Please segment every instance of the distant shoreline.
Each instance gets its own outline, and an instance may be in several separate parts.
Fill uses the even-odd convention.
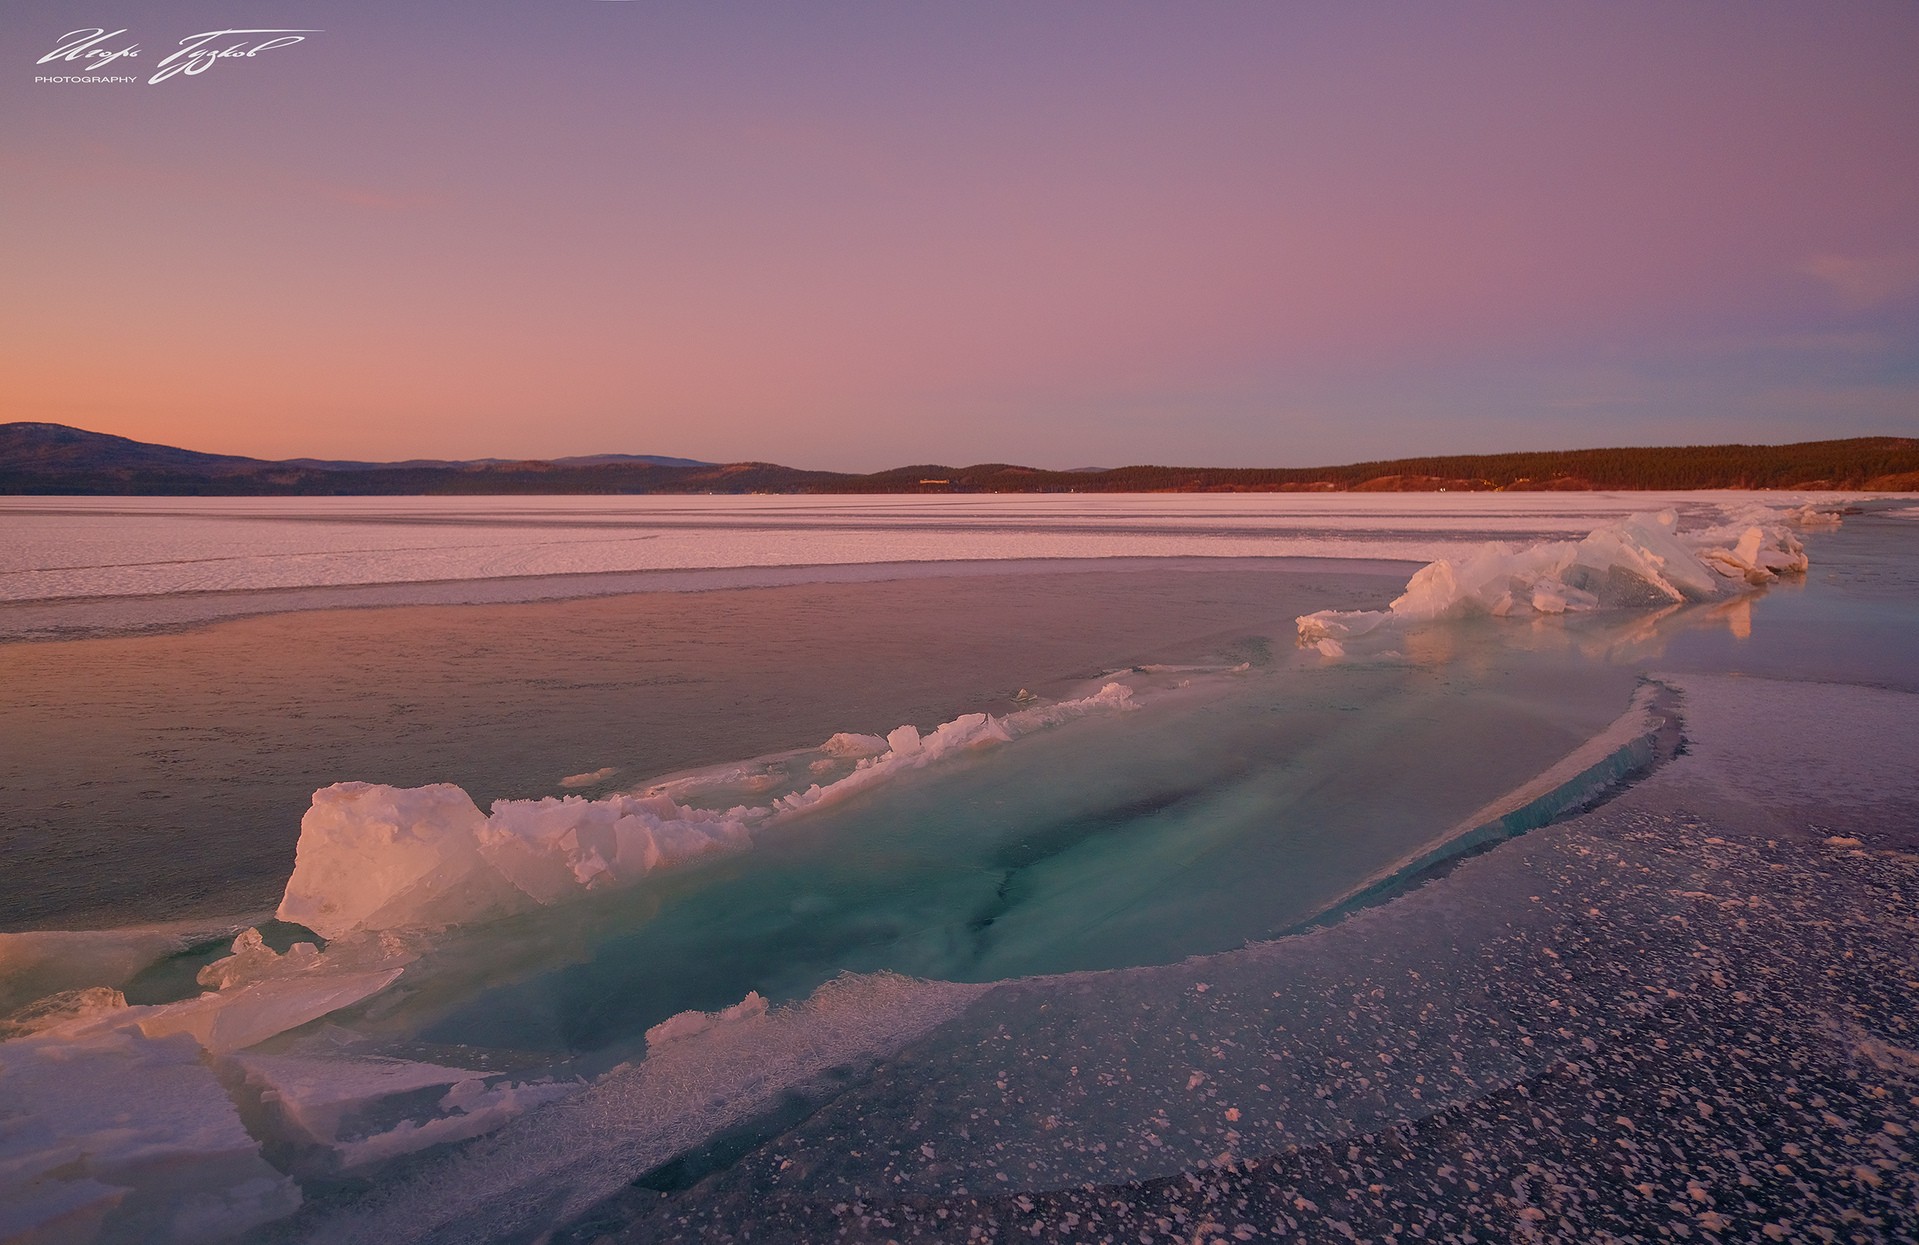
[[[886,495],[1100,493],[1623,491],[1753,490],[1919,492],[1919,438],[1867,437],[1777,445],[1638,447],[1402,458],[1324,467],[1191,467],[1148,465],[1060,472],[997,462],[960,467],[920,464],[865,474],[807,470],[763,462],[711,463],[649,456],[607,455],[549,461],[414,461],[387,464],[304,459],[270,461],[161,446],[50,423],[0,424],[0,495],[155,496],[750,495]]]

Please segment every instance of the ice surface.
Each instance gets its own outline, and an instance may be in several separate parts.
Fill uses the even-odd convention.
[[[1542,826],[1598,798],[1628,777],[1648,773],[1656,763],[1668,760],[1678,747],[1676,693],[1666,684],[1649,681],[1636,693],[1628,710],[1606,729],[1587,740],[1551,766],[1375,872],[1326,905],[1325,914],[1341,913],[1362,899],[1382,895],[1397,882],[1402,883],[1464,852]]]
[[[129,1027],[95,1028],[91,1031],[59,1031],[0,1043],[0,1239],[201,1243],[221,1240],[296,1209],[302,1197],[294,1182],[267,1164],[193,1039],[183,1035],[148,1037]]]
[[[864,1067],[966,1010],[988,987],[921,981],[880,973],[831,981],[803,1002],[767,1011],[751,996],[724,1012],[683,1022],[687,1031],[656,1044],[643,1061],[614,1069],[577,1094],[514,1123],[459,1156],[418,1172],[384,1199],[321,1221],[303,1239],[318,1242],[530,1239],[630,1184],[636,1176],[694,1146],[714,1132],[753,1116],[832,1071]]]
[[[1808,507],[1786,513],[1742,504],[1728,522],[1682,537],[1677,511],[1636,514],[1598,528],[1578,542],[1548,541],[1521,548],[1494,542],[1462,554],[1433,561],[1414,574],[1403,594],[1382,611],[1322,611],[1296,619],[1301,643],[1336,642],[1366,635],[1389,623],[1416,623],[1451,617],[1549,615],[1596,609],[1660,607],[1711,600],[1774,581],[1782,574],[1804,574],[1809,563],[1803,545],[1791,529],[1792,524],[1836,525],[1837,517]]]
[[[532,1080],[367,1053],[337,1052],[261,1044],[379,994],[406,973],[419,948],[391,927],[443,924],[499,915],[633,879],[654,868],[743,844],[750,824],[799,815],[823,802],[818,786],[787,803],[713,812],[649,794],[498,802],[488,818],[459,789],[446,785],[408,790],[345,783],[315,794],[282,913],[329,939],[274,950],[257,929],[246,929],[197,976],[204,993],[177,1002],[133,1008],[110,986],[70,990],[15,1015],[0,1080],[9,1094],[40,1094],[14,1109],[29,1125],[9,1134],[12,1195],[26,1226],[59,1222],[75,1232],[132,1218],[154,1240],[207,1238],[291,1211],[298,1191],[263,1164],[206,1061],[216,1056],[232,1069],[258,1135],[272,1141],[308,1175],[359,1171],[437,1145],[470,1140],[581,1090],[577,1083]],[[1115,683],[1080,701],[1023,710],[1006,719],[967,714],[923,734],[907,725],[875,756],[872,737],[837,736],[819,754],[853,770],[838,781],[857,789],[1078,717],[1131,706],[1131,690]],[[165,1182],[92,1140],[89,1100],[59,1105],[46,1065],[96,1059],[103,1067],[96,1090],[132,1096],[137,1082],[157,1067],[198,1096],[173,1114],[205,1126],[168,1141]],[[800,1017],[772,1014],[758,993],[716,1014],[684,1013],[654,1026],[647,1039],[654,1054],[671,1051],[648,1077],[655,1098],[679,1091],[656,1080],[674,1067],[719,1085],[738,1072],[706,1073],[711,1051],[789,1039]],[[806,1056],[840,1058],[883,1045],[928,1012],[924,999],[971,998],[966,987],[907,998],[897,1013],[850,1023],[847,1008],[822,1002],[805,1014],[833,1013],[824,1035],[800,1041],[796,1076],[819,1070]],[[15,940],[16,959],[28,968],[67,945],[81,952],[67,968],[125,976],[139,956],[178,948],[174,935],[106,941],[45,937]],[[669,1135],[693,1126],[688,1103],[660,1127]],[[770,1084],[763,1074],[745,1083],[748,1097]],[[96,1158],[89,1167],[71,1162],[82,1149]],[[430,1101],[420,1095],[440,1085],[452,1087]]]
[[[241,932],[230,955],[202,970],[207,996],[157,1008],[125,1008],[116,987],[154,957],[179,947],[178,935],[117,935],[92,941],[71,935],[0,937],[0,965],[64,992],[12,1017],[27,1037],[0,1047],[0,1069],[11,1069],[33,1042],[56,1042],[82,1061],[118,1043],[148,1054],[132,1057],[208,1065],[196,1042],[221,1052],[215,1067],[241,1067],[269,1122],[254,1131],[277,1142],[297,1140],[326,1150],[336,1171],[368,1167],[439,1143],[467,1139],[505,1124],[507,1134],[444,1166],[429,1162],[427,1170],[444,1174],[452,1197],[416,1199],[411,1187],[389,1205],[398,1223],[403,1202],[415,1217],[406,1231],[344,1233],[331,1239],[404,1239],[438,1215],[452,1216],[449,1239],[511,1233],[504,1225],[551,1226],[555,1206],[575,1208],[632,1180],[635,1165],[672,1158],[719,1128],[763,1110],[784,1091],[847,1061],[899,1049],[887,1045],[934,1014],[955,1015],[978,993],[947,997],[942,986],[861,978],[821,992],[808,1013],[769,1004],[757,989],[740,1002],[714,1012],[683,1012],[652,1026],[646,1058],[587,1087],[526,1079],[550,1068],[491,1075],[463,1065],[464,1053],[446,1051],[421,1057],[448,1060],[447,1066],[373,1055],[319,1055],[313,1033],[279,1036],[331,1010],[373,998],[400,976],[428,970],[408,966],[419,944],[373,939],[378,929],[454,923],[517,911],[628,882],[648,869],[736,847],[785,817],[809,815],[843,797],[950,759],[949,776],[966,780],[1017,756],[1043,754],[1046,745],[997,752],[1028,733],[1084,713],[1122,711],[1137,701],[1136,690],[1115,682],[1093,697],[1002,716],[968,714],[927,733],[908,725],[891,736],[838,734],[817,748],[727,768],[727,775],[661,792],[587,800],[501,801],[487,817],[455,787],[400,790],[348,784],[331,790],[340,806],[323,817],[309,874],[296,900],[312,905],[305,922],[333,941],[275,953],[255,931]],[[904,1178],[929,1190],[949,1189],[957,1169],[990,1181],[999,1170],[1035,1189],[1044,1179],[1136,1174],[1212,1157],[1205,1149],[1236,1130],[1242,1150],[1256,1137],[1307,1136],[1321,1123],[1337,1132],[1374,1107],[1373,1090],[1406,1081],[1397,1071],[1355,1078],[1330,1073],[1328,1099],[1294,1091],[1285,1120],[1266,1119],[1261,1134],[1237,1116],[1264,1086],[1247,1083],[1226,1087],[1210,1059],[1237,1063],[1205,1044],[1223,1030],[1243,1041],[1264,1035],[1276,1042],[1272,1075],[1282,1091],[1308,1089],[1312,1069],[1252,1005],[1271,993],[1272,970],[1254,965],[1229,983],[1206,966],[1166,970],[1142,991],[1117,994],[1098,985],[1069,1006],[1043,986],[970,1032],[948,1035],[933,1050],[932,1063],[952,1061],[970,1106],[1006,1123],[997,1133],[956,1109],[939,1117],[941,1094],[930,1093],[926,1112],[893,1087],[881,1087],[865,1099],[872,1113],[847,1117],[879,1136],[896,1124],[909,1162],[921,1169]],[[983,892],[1002,901],[997,908],[968,909],[979,943],[1022,950],[1057,941],[1052,920],[1100,911],[1118,876],[1137,881],[1140,861],[1163,864],[1162,878],[1224,853],[1230,845],[1209,833],[1208,825],[1257,815],[1277,825],[1294,811],[1279,804],[1216,798],[1228,788],[1225,773],[1195,765],[1187,804],[1170,805],[1179,815],[1165,816],[1148,801],[1113,800],[1113,808],[1089,807],[1087,793],[1027,822],[981,870]],[[1475,568],[1471,557],[1457,559],[1412,592],[1405,617],[1429,607],[1444,618],[1467,596],[1517,614],[1542,615],[1640,603],[1656,606],[1633,616],[1648,619],[1710,585],[1713,598],[1804,567],[1803,552],[1789,530],[1776,534],[1764,516],[1731,514],[1718,527],[1678,536],[1681,525],[1622,523],[1607,541],[1559,541],[1514,553],[1548,551],[1514,569],[1512,559]],[[1710,728],[1690,773],[1692,797],[1722,809],[1768,806],[1781,824],[1814,821],[1836,802],[1856,808],[1868,797],[1884,808],[1913,799],[1902,749],[1910,717],[1901,699],[1851,696],[1854,688],[1792,702],[1809,711],[1779,722],[1779,700],[1736,695],[1752,689],[1734,686],[1725,694],[1702,695],[1695,712]],[[38,1224],[58,1223],[80,1236],[97,1227],[114,1239],[164,1239],[177,1228],[154,1229],[156,1197],[146,1185],[119,1183],[95,1169],[41,1156],[65,1143],[64,1121],[56,1119],[40,1150],[29,1144],[23,1161],[0,1168],[28,1182],[0,1197],[4,1212]],[[204,1156],[182,1159],[185,1176],[170,1182],[207,1217],[168,1219],[217,1237],[221,1222],[290,1209],[284,1182],[241,1194],[249,1169],[216,1148],[203,1148]],[[880,1155],[822,1160],[802,1155],[794,1183],[812,1163],[823,1187],[842,1176],[851,1188],[901,1174]],[[1057,1164],[1040,1143],[1096,1145],[1101,1126],[1114,1130],[1109,1137],[1155,1150],[1148,1160],[1108,1165],[1084,1154]],[[920,804],[900,803],[900,811],[938,814],[940,804],[985,808],[1019,788],[988,781],[968,788],[956,782]],[[1259,765],[1337,776],[1339,754],[1319,754],[1309,739],[1297,747],[1260,752]],[[792,893],[787,931],[828,924],[813,905],[851,904],[848,885]],[[1502,1085],[1526,1069],[1507,1050],[1477,1049],[1466,1079]],[[1347,970],[1314,978],[1336,1023],[1349,1006],[1368,1007],[1346,985],[1355,978]],[[1460,1070],[1451,1051],[1435,1047],[1394,1067],[1422,1068],[1431,1087]],[[1068,1071],[1048,1066],[1074,1039],[1118,1061]],[[1254,1023],[1243,1030],[1209,1029],[1232,983]],[[1828,834],[1820,821],[1820,850],[1836,855],[1873,850],[1872,834]],[[921,934],[907,919],[887,929],[891,914],[875,906],[869,926],[902,944]],[[556,914],[495,931],[501,941],[571,923]],[[1090,1093],[1111,1112],[1073,1098],[1082,1071],[1090,1084],[1097,1068],[1112,1077]],[[449,959],[477,959],[484,931],[472,943],[450,938],[439,944]],[[1464,928],[1450,911],[1432,922],[1434,947]],[[1422,995],[1442,1009],[1470,1010],[1441,983]],[[1396,1097],[1367,1119],[1390,1124],[1414,1107]],[[1305,950],[1277,957],[1304,981],[1315,971]],[[1350,701],[1365,708],[1363,728],[1388,720],[1374,701],[1354,691]],[[997,1141],[1047,1167],[1045,1176],[992,1150]],[[1453,711],[1456,692],[1443,701],[1424,702],[1407,719]],[[1117,1010],[1141,1002],[1170,1005],[1145,1021]],[[340,1023],[357,1027],[404,993],[390,990],[374,1008]],[[13,1158],[14,1121],[9,1115],[0,1131],[0,1154]],[[1463,1052],[1483,1029],[1469,1015],[1460,1024]],[[1782,765],[1780,733],[1804,735],[1788,751],[1801,760]],[[1270,1014],[1292,1024],[1300,998],[1290,997]],[[931,887],[898,900],[901,912],[917,908],[934,891]],[[1026,1043],[988,1046],[1002,1023]],[[1463,682],[1466,663],[1434,658],[1435,666]],[[1375,745],[1382,750],[1403,745],[1400,735],[1381,727]],[[0,1101],[26,1083],[0,1070]],[[1062,1102],[1085,1115],[1062,1114],[1063,1127],[1041,1112]],[[1195,973],[1212,978],[1206,992],[1185,1000]],[[705,1007],[740,995],[750,977],[716,999],[688,1000]],[[1676,555],[1666,536],[1708,573],[1703,580]],[[706,808],[751,789],[751,805]],[[1458,635],[1426,636],[1436,651],[1464,641]],[[908,818],[915,834],[935,828],[936,817]],[[775,1001],[805,993],[760,984]],[[1406,744],[1404,764],[1422,764],[1422,748]],[[1326,662],[1322,673],[1341,676],[1359,667]],[[1337,656],[1344,642],[1327,635],[1320,650]],[[532,982],[531,993],[554,987],[558,973]],[[979,1075],[1007,1066],[1005,1087]],[[497,1221],[484,1209],[498,1198],[509,1204]],[[1488,730],[1487,744],[1511,745],[1511,735]],[[930,782],[900,783],[894,794],[930,788]],[[994,757],[989,766],[965,760],[982,749]],[[717,862],[724,871],[767,853]],[[1171,1105],[1168,1127],[1147,1110]],[[695,907],[701,899],[698,880],[684,883]],[[1484,923],[1471,927],[1493,937],[1512,936]],[[1708,760],[1721,786],[1699,779]],[[1172,1073],[1151,1065],[1171,1050]],[[629,1029],[631,1040],[667,1007]],[[1241,875],[1274,876],[1236,861]],[[970,1128],[974,1135],[948,1145],[948,1135]],[[866,932],[850,921],[826,932]],[[1505,817],[1510,801],[1481,811]],[[29,999],[54,993],[23,985]],[[1405,984],[1380,979],[1389,996]],[[1381,1032],[1412,1032],[1398,1021]],[[328,840],[342,848],[329,864]],[[1154,715],[1145,715],[1126,725],[1146,726]],[[1187,741],[1160,739],[1164,751]],[[1556,634],[1565,629],[1554,623],[1537,630]],[[715,828],[737,823],[737,837]],[[1397,604],[1380,619],[1401,618]],[[1450,819],[1484,799],[1476,795]],[[82,1111],[73,1127],[88,1127]]]
[[[336,941],[323,953],[312,943],[295,943],[286,954],[273,952],[256,929],[248,928],[235,939],[229,955],[202,968],[197,980],[208,989],[194,997],[169,1003],[128,1007],[121,991],[103,985],[57,991],[11,1013],[0,1032],[83,1034],[111,1028],[135,1030],[150,1038],[183,1033],[216,1054],[243,1049],[376,994],[397,979],[417,954],[394,936],[372,934]]]
[[[295,1172],[331,1175],[361,1169],[434,1146],[468,1140],[491,1131],[531,1109],[580,1091],[578,1082],[515,1082],[498,1074],[374,1055],[244,1054],[229,1057],[244,1083],[244,1092],[258,1104],[259,1128],[277,1141],[309,1150],[293,1160]],[[441,1088],[445,1091],[423,1097],[421,1092]]]
[[[1004,983],[862,1082],[689,1190],[649,1200],[630,1198],[580,1225],[582,1239],[919,1239],[1466,1239],[1844,1239],[1850,1222],[1872,1239],[1909,1239],[1919,1219],[1908,1146],[1919,1098],[1905,913],[1919,888],[1915,857],[1887,846],[1774,841],[1763,821],[1691,812],[1701,785],[1736,787],[1746,766],[1789,776],[1800,769],[1798,716],[1814,696],[1838,741],[1882,759],[1878,735],[1915,697],[1873,689],[1682,677],[1683,703],[1706,711],[1703,744],[1604,810],[1521,839],[1400,900],[1312,933],[1178,965]]]
[[[1331,1221],[1363,1216],[1372,1240],[1398,1221],[1438,1230],[1477,1206],[1511,1227],[1510,1189],[1581,1188],[1579,1203],[1539,1202],[1589,1216],[1662,1215],[1665,1203],[1627,1190],[1652,1180],[1692,1217],[1707,1207],[1836,1216],[1867,1201],[1886,1226],[1911,1222],[1911,1171],[1897,1152],[1918,1086],[1902,989],[1911,949],[1886,911],[1914,893],[1911,856],[1862,850],[1859,840],[1743,850],[1674,808],[1708,777],[1735,788],[1748,769],[1789,776],[1799,767],[1799,709],[1813,707],[1837,754],[1865,744],[1866,767],[1887,759],[1878,735],[1912,714],[1911,695],[1685,676],[1679,689],[1702,716],[1697,748],[1607,811],[1520,840],[1401,900],[1309,934],[1173,965],[1013,981],[943,1000],[934,985],[847,978],[819,994],[846,1007],[760,1010],[752,995],[734,1011],[675,1020],[689,1031],[563,1103],[315,1230],[317,1241],[524,1239],[611,1194],[573,1238],[719,1240],[968,1235],[969,1221],[1052,1240],[1152,1235],[1155,1210],[1188,1215],[1180,1240],[1207,1223],[1285,1227],[1302,1239],[1344,1239]],[[946,1014],[845,1090],[766,1124],[768,1103],[831,1055],[815,1026],[884,1024],[923,1002]],[[758,1113],[743,1158],[719,1153],[706,1180],[662,1194],[644,1177],[665,1158],[694,1152],[690,1175],[703,1175],[698,1141]],[[1284,1201],[1254,1217],[1229,1198],[1186,1196],[1196,1186],[1259,1184],[1272,1168]],[[1831,855],[1847,875],[1808,897],[1809,851]],[[1822,1189],[1817,1199],[1769,1177],[1778,1162]],[[1843,774],[1810,780],[1827,796],[1850,788]],[[1508,813],[1525,789],[1483,811]]]
[[[100,986],[61,991],[13,1012],[0,1051],[0,1235],[31,1232],[46,1240],[215,1241],[290,1212],[301,1202],[297,1187],[264,1161],[208,1060],[246,1049],[379,992],[399,977],[414,954],[392,937],[366,935],[333,943],[323,952],[312,942],[295,943],[285,954],[272,951],[256,928],[235,937],[230,954],[203,967],[198,977],[206,992],[174,1003],[129,1007],[121,990]],[[118,955],[127,946],[178,950],[178,939],[149,932],[111,946],[116,954],[100,955],[91,940],[65,938],[82,951],[72,969],[121,970]]]
[[[696,568],[816,567],[938,560],[1215,556],[1289,556],[1434,560],[1459,543],[1499,531],[1527,539],[1576,534],[1649,503],[1645,494],[1304,494],[958,497],[335,498],[323,499],[0,498],[10,540],[0,547],[0,601],[30,601],[320,586],[414,583]],[[1703,508],[1725,494],[1658,494],[1650,504]]]
[[[1034,733],[913,772],[756,836],[754,850],[657,876],[638,888],[443,936],[448,952],[422,962],[388,1028],[429,1025],[433,1040],[594,1060],[632,1057],[645,1030],[690,1007],[713,1011],[754,990],[774,1002],[803,996],[842,970],[976,981],[1040,972],[1173,961],[1293,927],[1343,890],[1554,762],[1619,715],[1636,683],[1630,670],[1568,668],[1562,658],[1518,664],[1498,628],[1479,628],[1471,672],[1442,684],[1410,662],[1222,673],[1210,688],[1174,686],[1140,713],[1113,712],[1083,728]]]
[[[341,1138],[344,1126],[384,1101],[429,1087],[454,1085],[484,1076],[470,1069],[373,1056],[355,1058],[241,1053],[230,1058],[275,1120],[275,1132],[284,1138],[329,1146]]]
[[[1788,683],[1766,678],[1688,674],[1677,678],[1687,691],[1684,713],[1689,729],[1688,803],[1701,810],[1733,809],[1741,820],[1763,824],[1774,834],[1824,836],[1822,828],[1843,814],[1883,832],[1910,835],[1919,830],[1919,766],[1913,762],[1913,713],[1919,697],[1889,689],[1820,683]],[[1782,702],[1792,705],[1789,717],[1777,712]]]
[[[128,1007],[121,992],[103,987],[63,992],[15,1013],[0,1056],[0,1226],[51,1240],[216,1241],[291,1212],[301,1203],[298,1187],[260,1159],[258,1141],[244,1126],[215,1069],[230,1066],[258,1108],[258,1134],[283,1144],[324,1147],[339,1170],[482,1134],[535,1106],[573,1092],[574,1085],[488,1083],[486,1073],[374,1056],[332,1058],[260,1053],[249,1048],[376,994],[401,976],[416,953],[389,933],[364,933],[333,941],[324,952],[311,942],[295,943],[285,954],[272,951],[256,928],[236,936],[230,955],[207,965],[198,975],[207,992],[172,1004]],[[435,1106],[406,1102],[407,1093],[439,1084],[456,1087]]]
[[[400,977],[402,968],[393,968],[352,971],[315,972],[299,977],[259,981],[228,991],[204,994],[200,998],[137,1011],[139,1029],[150,1036],[188,1033],[210,1052],[220,1053],[244,1049],[375,995]]]

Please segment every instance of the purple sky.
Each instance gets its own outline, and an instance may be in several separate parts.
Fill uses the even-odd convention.
[[[861,470],[913,462],[1315,464],[1431,452],[1919,433],[1919,3],[1829,4],[779,3],[421,0],[51,0],[14,9],[0,38],[0,419],[43,419],[226,453],[375,458],[657,453]],[[227,26],[318,28],[305,42],[148,84],[182,37]],[[35,83],[81,66],[37,63],[69,30],[128,28],[105,45],[141,51],[100,71],[133,83]]]

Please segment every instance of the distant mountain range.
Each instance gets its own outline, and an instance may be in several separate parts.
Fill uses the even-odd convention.
[[[546,460],[414,460],[386,463],[308,459],[264,460],[156,445],[51,423],[0,423],[0,495],[296,495],[1106,492],[1605,490],[1736,488],[1919,490],[1919,439],[1872,437],[1771,446],[1731,445],[1626,448],[1415,458],[1309,468],[1128,467],[1053,471],[1007,464],[915,465],[867,474],[809,471],[760,462],[722,464],[653,455],[606,454]]]

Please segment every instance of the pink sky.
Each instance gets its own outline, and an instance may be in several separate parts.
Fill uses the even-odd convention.
[[[1413,452],[1919,433],[1919,5],[1831,5],[1233,4],[670,5],[581,0],[522,6],[405,0],[248,3],[247,24],[321,28],[305,42],[150,86],[143,76],[181,37],[243,20],[228,4],[57,0],[8,21],[2,61],[0,419],[37,419],[226,453],[376,458],[658,453],[851,469],[996,459],[1063,467],[1153,461],[1303,465]],[[69,30],[105,24],[141,44],[135,84],[35,84],[36,61]]]

